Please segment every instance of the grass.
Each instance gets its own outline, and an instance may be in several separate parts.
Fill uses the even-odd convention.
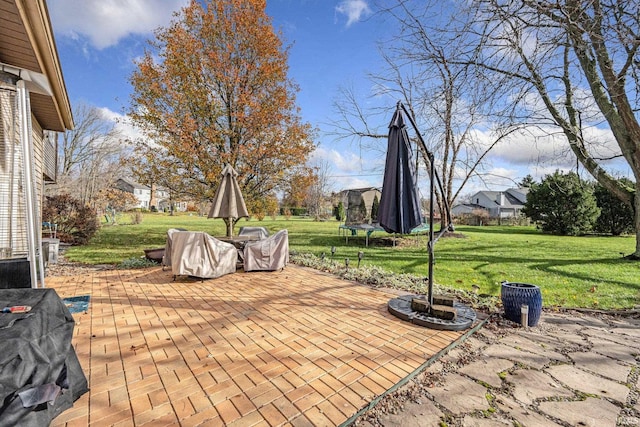
[[[444,286],[470,291],[475,283],[480,287],[479,293],[499,295],[501,281],[532,283],[541,287],[545,307],[554,306],[611,309],[633,308],[640,305],[640,262],[624,260],[621,255],[633,252],[635,245],[635,237],[575,237],[553,236],[542,234],[533,227],[469,227],[461,226],[456,229],[456,237],[443,238],[435,245],[434,281]],[[298,252],[331,257],[330,247],[336,246],[335,261],[340,264],[349,257],[351,267],[356,265],[359,250],[364,252],[363,266],[374,265],[398,273],[408,273],[424,277],[428,276],[427,236],[411,236],[394,239],[385,233],[377,232],[372,235],[369,247],[365,247],[363,234],[346,239],[338,233],[338,221],[315,222],[309,219],[294,217],[288,220],[280,217],[276,219],[240,221],[236,227],[236,233],[241,225],[263,226],[272,232],[284,228],[289,230],[290,250]],[[103,226],[89,245],[69,248],[66,255],[70,260],[93,264],[117,264],[128,258],[144,256],[143,249],[164,246],[167,228],[177,227],[208,232],[213,236],[225,234],[223,220],[184,215],[170,216],[162,213],[152,214],[145,214],[142,224]]]

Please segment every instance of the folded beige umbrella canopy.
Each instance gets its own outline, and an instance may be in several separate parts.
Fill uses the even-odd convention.
[[[223,218],[227,227],[227,237],[232,237],[233,231],[233,226],[235,221],[240,218],[249,216],[248,211],[237,180],[238,174],[232,166],[227,163],[222,172],[222,179],[216,193],[209,213],[207,218]]]

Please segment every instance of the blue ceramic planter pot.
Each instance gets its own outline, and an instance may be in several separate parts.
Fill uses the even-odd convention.
[[[528,326],[535,326],[539,321],[542,309],[542,295],[539,287],[535,285],[519,283],[502,282],[501,293],[501,298],[505,313],[505,317],[513,322],[520,323],[521,319],[521,305],[528,305],[529,309],[528,320]]]

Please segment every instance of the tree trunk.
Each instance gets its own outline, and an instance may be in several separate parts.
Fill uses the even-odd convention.
[[[636,260],[640,260],[640,180],[636,180],[636,185],[634,201],[634,223],[636,234],[636,241],[635,252],[627,257],[627,258]]]

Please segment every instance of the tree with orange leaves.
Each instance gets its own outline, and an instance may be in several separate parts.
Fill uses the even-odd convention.
[[[283,204],[290,208],[298,208],[305,207],[311,188],[318,180],[313,168],[307,167],[300,168],[290,177],[289,184],[284,190]]]
[[[184,196],[202,200],[212,199],[225,164],[230,163],[239,174],[239,182],[248,204],[269,194],[285,184],[290,174],[299,166],[304,164],[313,147],[311,126],[302,122],[294,98],[299,88],[288,78],[288,51],[265,12],[266,0],[214,0],[204,4],[194,0],[177,14],[170,26],[156,31],[156,37],[130,77],[133,90],[129,114],[163,155],[171,159],[175,166],[172,171],[180,175],[189,190]]]

